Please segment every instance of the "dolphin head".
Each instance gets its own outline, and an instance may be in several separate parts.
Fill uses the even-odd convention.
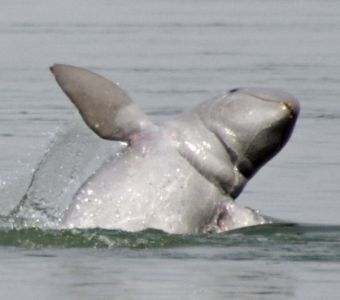
[[[247,88],[243,89],[235,89],[231,90],[221,98],[215,100],[213,104],[208,106],[204,105],[200,108],[206,126],[219,138],[229,155],[234,164],[245,178],[249,179],[256,173],[258,169],[279,152],[288,140],[294,127],[299,111],[299,103],[294,97],[286,93],[276,90],[252,88]]]

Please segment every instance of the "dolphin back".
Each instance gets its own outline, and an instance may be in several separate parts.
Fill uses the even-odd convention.
[[[105,139],[124,141],[129,143],[132,136],[142,131],[154,126],[148,119],[144,113],[137,107],[126,93],[120,87],[109,80],[97,74],[82,68],[61,64],[55,64],[50,69],[60,87],[78,109],[84,121],[96,134]]]

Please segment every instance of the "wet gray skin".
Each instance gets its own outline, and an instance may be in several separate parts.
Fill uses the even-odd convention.
[[[202,103],[191,111],[181,115],[176,119],[159,125],[153,124],[132,101],[125,92],[112,82],[96,74],[84,69],[66,65],[54,65],[51,70],[61,88],[75,105],[88,126],[102,138],[125,142],[128,146],[110,161],[106,163],[85,182],[74,198],[63,219],[61,228],[91,228],[96,227],[134,231],[153,228],[172,233],[192,233],[230,230],[241,227],[265,223],[266,219],[253,210],[239,205],[234,201],[250,178],[285,145],[290,136],[299,112],[299,103],[290,95],[277,90],[248,88],[231,90],[219,97]]]

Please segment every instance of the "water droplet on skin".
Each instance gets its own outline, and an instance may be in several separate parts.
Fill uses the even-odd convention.
[[[224,127],[224,130],[227,136],[228,135],[232,137],[236,137],[236,135],[231,129],[226,127],[225,129]]]
[[[102,200],[97,198],[95,198],[94,201],[95,203],[100,205],[102,202]]]
[[[205,141],[203,141],[203,146],[207,148],[207,149],[211,149],[211,147],[210,143],[209,143]]]

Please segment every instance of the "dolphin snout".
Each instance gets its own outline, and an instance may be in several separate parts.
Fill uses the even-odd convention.
[[[287,109],[289,110],[292,117],[293,118],[295,119],[298,115],[300,110],[300,106],[298,101],[294,98],[292,98],[288,100],[283,101]]]
[[[300,107],[298,100],[295,97],[288,93],[275,89],[253,88],[237,88],[239,89],[235,89],[228,91],[231,93],[239,93],[246,94],[253,97],[266,101],[283,103],[285,105],[285,109],[288,109],[293,117],[296,118],[299,113]]]

